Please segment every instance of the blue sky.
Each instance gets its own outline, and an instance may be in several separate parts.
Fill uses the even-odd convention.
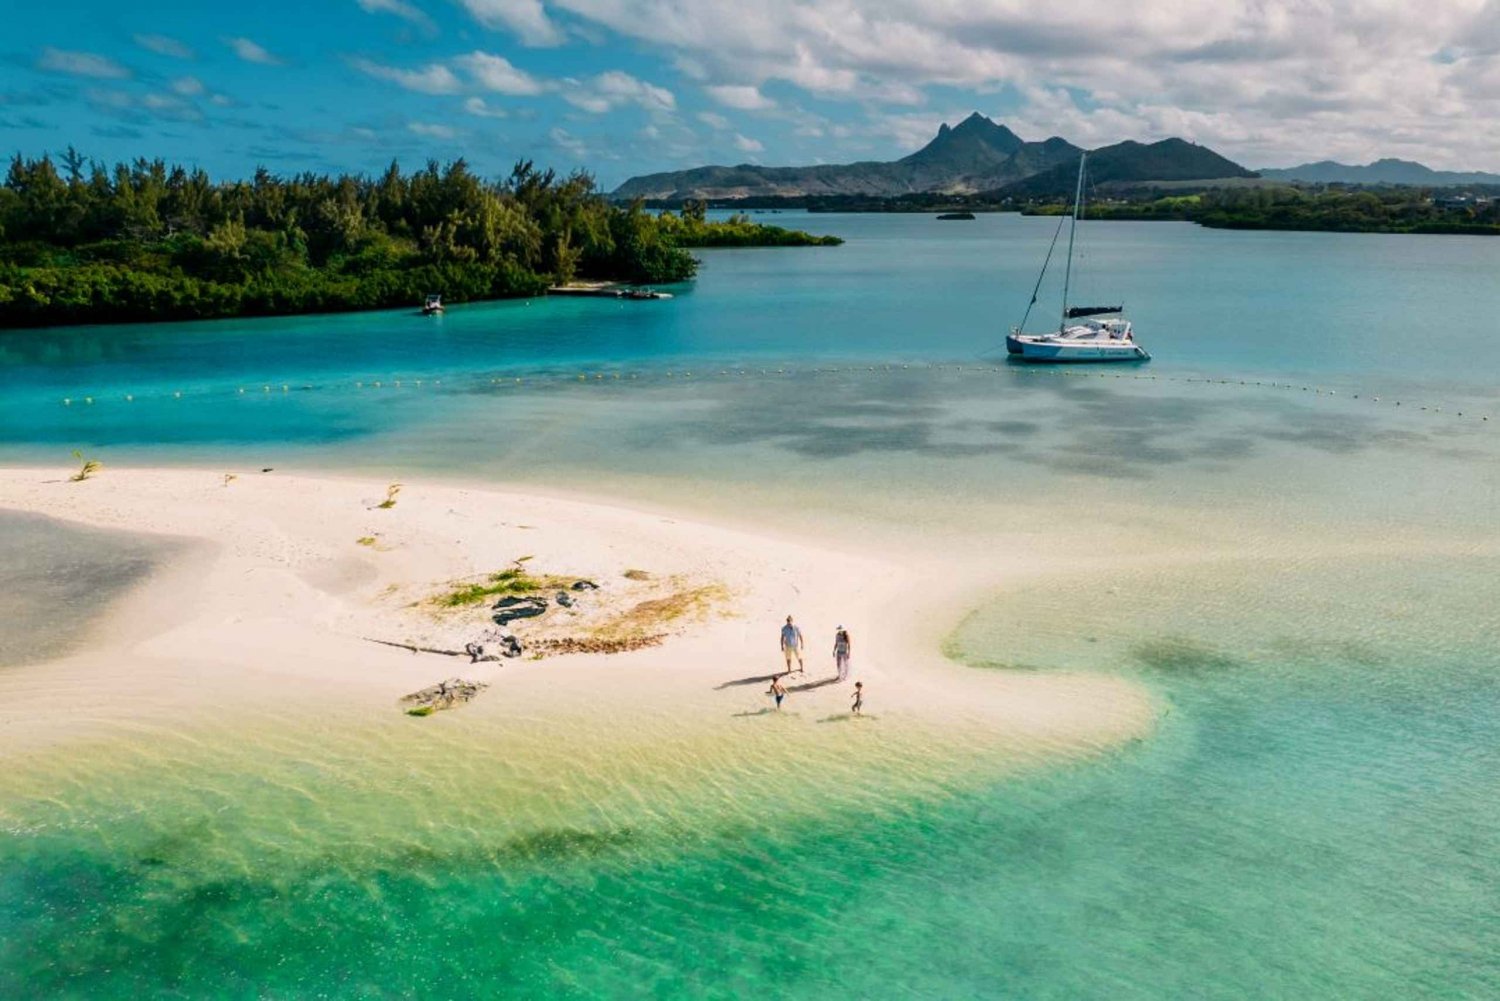
[[[1499,169],[1500,5],[1473,0],[1387,5],[1354,2],[1176,0],[1171,6],[1082,0],[1040,6],[1029,0],[476,0],[313,0],[226,4],[149,0],[129,5],[63,1],[12,6],[0,50],[0,149],[33,155],[73,146],[98,159],[158,156],[201,165],[217,176],[245,176],[260,164],[277,172],[379,170],[394,157],[409,165],[463,155],[485,173],[500,173],[521,156],[563,169],[586,166],[609,188],[635,173],[710,163],[806,163],[893,158],[917,148],[944,122],[980,110],[1033,139],[1058,134],[1085,145],[1182,134],[1255,167],[1331,156],[1361,161],[1384,155],[1410,156],[1437,166]]]

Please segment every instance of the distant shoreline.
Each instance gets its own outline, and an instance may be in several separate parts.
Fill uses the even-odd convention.
[[[1437,194],[1433,189],[1401,188],[1376,189],[1343,187],[1311,188],[1282,185],[1198,187],[1178,181],[1169,188],[1145,187],[1090,201],[1087,218],[1104,221],[1182,221],[1216,229],[1436,235],[1500,235],[1500,196],[1468,193]],[[985,194],[957,195],[922,193],[884,197],[855,195],[822,196],[748,197],[742,200],[708,200],[709,209],[757,212],[805,211],[811,214],[882,214],[929,215],[1017,213],[1023,215],[1063,215],[1068,209],[1066,202],[1055,199],[992,198]],[[671,200],[647,202],[650,207],[669,210],[677,203]]]

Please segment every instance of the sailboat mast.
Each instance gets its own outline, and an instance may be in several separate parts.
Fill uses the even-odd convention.
[[[1063,290],[1062,307],[1059,330],[1065,329],[1067,317],[1069,291],[1076,225],[1081,208],[1082,190],[1086,157],[1085,152],[1081,156],[1073,205]]]

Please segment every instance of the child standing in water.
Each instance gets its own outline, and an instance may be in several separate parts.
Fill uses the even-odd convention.
[[[853,701],[851,709],[853,715],[858,716],[862,715],[863,696],[862,685],[862,681],[855,682]]]
[[[771,684],[766,694],[773,696],[775,700],[775,709],[780,712],[783,700],[786,695],[786,688],[782,685],[779,677],[772,677]]]

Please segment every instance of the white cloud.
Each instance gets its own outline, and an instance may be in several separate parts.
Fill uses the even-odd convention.
[[[480,51],[476,51],[455,60],[478,84],[488,90],[513,96],[530,96],[543,92],[543,84],[534,77],[513,65],[503,57]]]
[[[183,43],[171,37],[157,34],[135,34],[132,39],[140,46],[158,54],[180,59],[192,59],[196,57],[192,49]]]
[[[649,111],[670,112],[676,108],[675,97],[671,92],[620,71],[609,71],[584,81],[569,79],[560,82],[559,89],[563,98],[574,106],[593,113],[603,113],[628,104],[637,105]]]
[[[240,59],[248,62],[265,65],[280,65],[282,61],[260,45],[249,38],[241,37],[231,37],[224,40]]]
[[[38,68],[48,71],[86,77],[110,79],[123,79],[131,76],[131,71],[108,57],[83,51],[63,50],[45,46],[37,62]]]
[[[756,86],[746,85],[712,85],[704,88],[710,97],[719,103],[734,108],[744,110],[761,110],[775,107],[775,102],[764,96]]]
[[[548,0],[548,7],[661,51],[693,80],[734,81],[704,87],[719,104],[765,111],[763,85],[777,81],[818,97],[884,106],[923,103],[938,87],[971,91],[976,99],[1005,89],[1031,95],[1012,116],[1040,138],[1057,132],[1080,141],[1159,138],[1176,131],[1251,164],[1330,155],[1367,159],[1381,154],[1415,156],[1438,165],[1500,168],[1500,2],[1493,0],[1383,0],[1178,0],[1171,4],[1123,4],[1115,0],[1082,0],[1050,5],[1021,0],[758,0]],[[1068,94],[1062,105],[1045,94]]]
[[[426,28],[433,28],[432,20],[422,11],[414,5],[403,0],[356,0],[359,7],[367,13],[388,13]]]
[[[565,35],[549,18],[540,0],[458,0],[462,5],[479,23],[489,28],[502,28],[511,31],[526,45],[536,47],[559,46],[565,39]]]
[[[726,130],[730,128],[730,121],[722,115],[714,112],[701,112],[696,115],[697,119],[715,129],[722,130]]]
[[[139,107],[156,117],[171,122],[202,122],[202,113],[195,104],[180,98],[176,95],[160,95],[160,93],[149,93],[141,98]]]
[[[367,75],[392,82],[406,89],[425,94],[453,94],[463,90],[463,85],[457,76],[447,67],[437,62],[419,69],[405,69],[383,65],[364,58],[350,60],[353,67]]]
[[[476,96],[467,99],[464,104],[464,108],[467,113],[480,117],[491,118],[508,118],[508,113],[505,109],[490,106],[483,98]]]
[[[590,150],[587,144],[582,140],[559,127],[554,127],[548,132],[548,137],[553,145],[579,160],[586,160],[590,158]]]
[[[205,88],[202,82],[193,76],[186,76],[174,80],[171,85],[174,92],[184,96],[195,96],[204,93]]]
[[[122,110],[132,108],[135,103],[134,97],[124,91],[91,89],[85,95],[90,103],[98,107],[116,110]]]
[[[762,152],[765,148],[763,143],[755,139],[736,133],[734,140],[734,144],[740,151],[755,153]]]
[[[442,124],[418,122],[410,122],[407,127],[409,131],[417,135],[432,139],[449,140],[455,139],[458,133],[454,128]]]

